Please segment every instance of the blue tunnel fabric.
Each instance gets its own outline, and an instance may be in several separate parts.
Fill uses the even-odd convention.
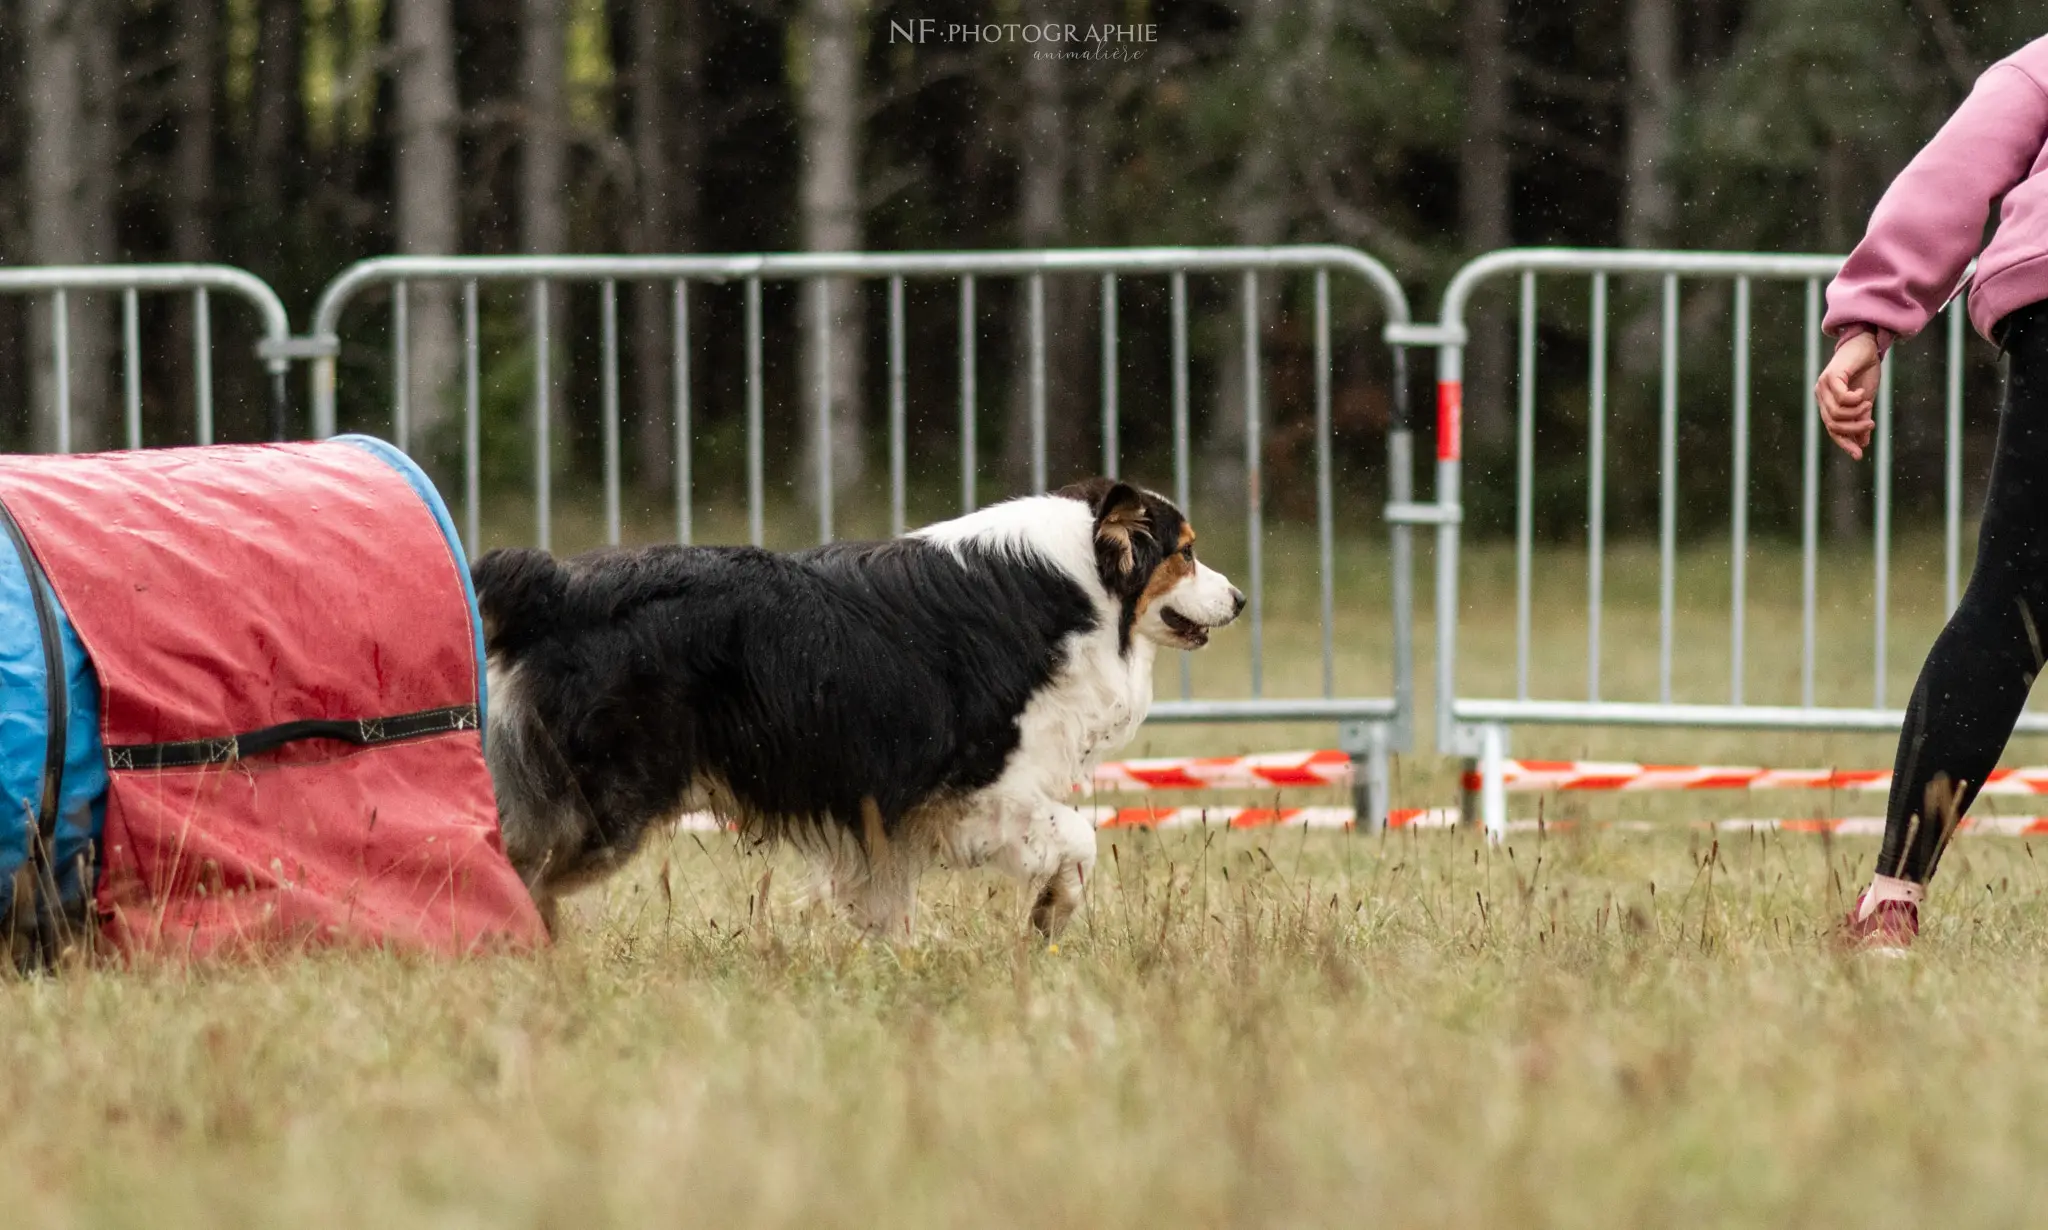
[[[5,808],[5,822],[0,824],[0,919],[11,913],[17,873],[29,859],[30,836],[37,822],[48,735],[48,687],[41,635],[28,576],[12,543],[0,536],[0,806]],[[65,767],[59,797],[55,872],[65,906],[74,906],[95,887],[82,876],[85,855],[100,835],[108,780],[100,733],[98,679],[70,620],[51,594],[66,666],[67,727]]]

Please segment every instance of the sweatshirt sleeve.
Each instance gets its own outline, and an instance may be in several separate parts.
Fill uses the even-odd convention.
[[[1868,230],[1828,289],[1824,332],[1845,337],[1860,332],[1875,332],[1882,347],[1920,331],[1954,294],[1971,259],[1978,255],[1991,209],[1999,198],[2025,180],[2048,139],[2048,95],[2023,69],[2006,62],[1984,72],[1961,107],[1897,177],[1875,208]]]

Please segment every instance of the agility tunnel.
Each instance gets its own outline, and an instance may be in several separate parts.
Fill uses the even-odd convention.
[[[481,629],[465,556],[446,509],[427,477],[399,451],[371,437],[347,436],[324,442],[0,458],[0,807],[0,911],[18,962],[35,963],[81,943],[171,959],[321,946],[387,947],[450,954],[543,942],[540,918],[504,854],[481,740],[487,699]]]

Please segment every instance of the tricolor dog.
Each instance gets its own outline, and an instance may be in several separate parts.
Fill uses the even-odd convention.
[[[911,934],[918,876],[928,865],[993,865],[1031,886],[1033,926],[1055,936],[1079,904],[1097,857],[1094,828],[1074,806],[1074,790],[1104,755],[1124,745],[1148,713],[1157,648],[1197,649],[1242,611],[1245,596],[1196,557],[1194,529],[1170,501],[1134,486],[1099,477],[1044,496],[1014,499],[891,541],[837,544],[788,554],[750,548],[669,546],[599,551],[560,561],[539,550],[493,550],[474,565],[488,651],[490,712],[487,746],[508,853],[552,925],[556,898],[621,867],[651,828],[687,810],[708,808],[754,839],[790,842],[811,856],[819,893],[868,931],[898,939]]]

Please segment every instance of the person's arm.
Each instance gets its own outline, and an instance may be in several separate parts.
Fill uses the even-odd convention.
[[[1870,331],[1882,351],[1896,338],[1917,334],[1954,294],[1971,259],[1978,253],[1993,204],[2026,178],[2048,139],[2048,95],[2026,72],[2008,62],[1985,72],[1960,108],[1896,178],[1877,205],[1865,235],[1830,286],[1824,332],[1839,336]]]
[[[1896,338],[1917,334],[1954,294],[1971,259],[1978,253],[1993,203],[2026,178],[2048,139],[2048,95],[2024,70],[2003,63],[1986,72],[1960,108],[1892,183],[1874,212],[1867,232],[1830,286],[1824,331],[1838,337],[1837,348],[1815,387],[1816,401],[1831,439],[1859,460],[1874,431],[1873,411],[1883,355]]]

